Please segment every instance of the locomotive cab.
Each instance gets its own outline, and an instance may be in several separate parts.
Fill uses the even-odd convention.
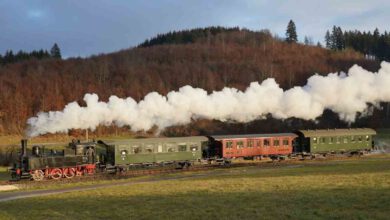
[[[69,145],[69,147],[71,150],[72,151],[67,150],[68,155],[74,155],[77,157],[81,157],[82,159],[82,163],[89,164],[95,164],[93,163],[97,162],[96,153],[96,144],[93,142],[82,143],[79,141],[76,142],[74,139]]]

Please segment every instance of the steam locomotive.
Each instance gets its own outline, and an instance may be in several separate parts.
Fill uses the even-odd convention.
[[[233,158],[257,158],[268,157],[275,159],[296,155],[307,156],[324,155],[332,153],[354,153],[371,150],[373,146],[373,136],[377,133],[372,129],[359,129],[300,130],[293,133],[256,134],[239,135],[178,137],[168,138],[147,138],[112,141],[98,141],[88,142],[72,141],[64,150],[47,149],[42,146],[33,146],[30,151],[27,147],[27,140],[21,140],[21,154],[10,169],[11,175],[13,180],[28,179],[39,181],[47,178],[51,179],[70,178],[85,175],[92,175],[97,172],[114,173],[127,170],[133,168],[171,164],[181,167],[189,166],[194,163],[214,161],[220,163],[230,163]]]

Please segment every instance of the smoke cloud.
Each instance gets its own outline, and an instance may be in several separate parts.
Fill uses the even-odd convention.
[[[326,76],[314,75],[309,78],[307,84],[302,87],[294,87],[284,92],[272,77],[261,82],[252,82],[245,91],[240,91],[234,88],[225,88],[220,91],[215,91],[209,94],[203,89],[185,86],[176,91],[171,91],[165,96],[152,92],[147,95],[138,103],[131,97],[124,99],[112,95],[107,102],[100,101],[97,94],[85,94],[84,99],[86,106],[82,107],[76,102],[68,103],[62,111],[41,112],[27,121],[29,126],[28,135],[35,136],[48,133],[67,132],[71,129],[89,129],[93,130],[99,125],[115,125],[120,126],[129,125],[133,131],[147,130],[156,125],[160,130],[168,126],[187,124],[193,119],[201,118],[225,121],[247,122],[264,117],[269,114],[278,119],[285,119],[293,117],[309,120],[314,120],[321,115],[326,108],[336,112],[342,120],[353,123],[358,113],[368,114],[368,103],[377,106],[381,102],[390,102],[390,63],[382,62],[380,70],[376,73],[370,72],[356,65],[350,68],[347,74],[330,73]]]

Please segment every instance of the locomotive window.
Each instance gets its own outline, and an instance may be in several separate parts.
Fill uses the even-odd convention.
[[[280,146],[280,141],[278,140],[274,140],[273,142],[273,146]]]
[[[254,141],[252,140],[248,140],[248,147],[251,148],[253,147],[254,143]]]
[[[190,148],[191,151],[197,151],[198,150],[198,146],[196,145],[191,145]]]
[[[368,140],[369,142],[370,138],[367,134],[366,139],[367,142]]]
[[[351,136],[351,142],[355,142],[355,136]]]
[[[284,146],[288,146],[289,144],[289,140],[287,139],[283,139],[283,144]]]
[[[179,150],[178,148],[179,152],[181,152],[187,151],[187,146],[184,144],[179,144]]]
[[[229,149],[233,148],[233,144],[232,141],[227,141],[226,144],[226,148]]]
[[[264,139],[263,146],[266,147],[270,146],[270,140],[268,139]]]
[[[243,141],[237,141],[236,143],[237,149],[243,148],[244,146],[244,145]]]

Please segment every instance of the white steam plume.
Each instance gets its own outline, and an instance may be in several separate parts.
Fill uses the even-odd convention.
[[[265,116],[269,114],[278,119],[283,119],[294,117],[312,121],[322,114],[326,108],[336,112],[344,121],[351,122],[355,120],[357,112],[363,113],[367,112],[368,103],[376,105],[380,102],[390,102],[390,63],[382,62],[380,70],[376,73],[370,72],[356,65],[350,68],[347,75],[343,74],[331,73],[326,76],[315,75],[309,78],[307,84],[303,87],[296,87],[283,91],[272,77],[261,82],[254,82],[243,92],[233,88],[225,88],[220,91],[215,91],[209,94],[203,89],[185,86],[176,91],[171,91],[165,97],[154,91],[145,96],[143,100],[137,103],[133,98],[122,99],[112,95],[107,102],[101,102],[96,94],[85,94],[84,99],[87,107],[82,107],[76,102],[68,103],[62,111],[41,112],[35,117],[28,119],[29,130],[27,135],[34,136],[47,133],[66,132],[71,129],[89,129],[93,130],[99,125],[109,125],[114,124],[120,126],[129,125],[135,131],[150,129],[155,125],[162,129],[168,126],[185,124],[196,118],[214,119],[223,121],[230,120],[240,122],[248,122]]]

